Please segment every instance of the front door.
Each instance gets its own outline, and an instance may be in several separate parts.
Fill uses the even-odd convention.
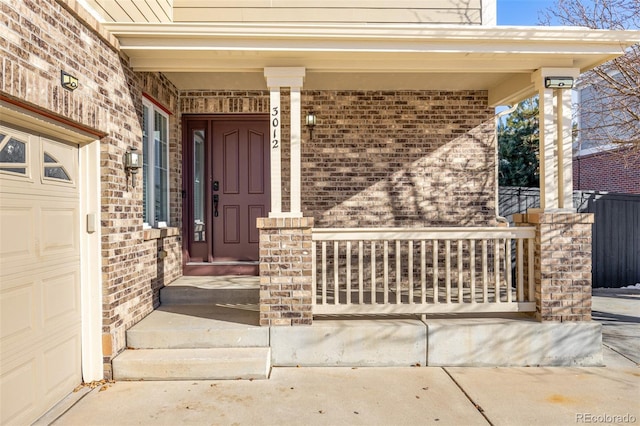
[[[269,124],[267,116],[188,116],[184,118],[183,165],[183,213],[185,236],[184,275],[257,273],[257,262],[259,258],[259,235],[256,225],[256,218],[266,217],[270,208],[269,179],[269,150],[268,140]]]

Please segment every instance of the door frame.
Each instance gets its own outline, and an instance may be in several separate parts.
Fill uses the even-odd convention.
[[[213,129],[215,122],[234,121],[262,121],[269,122],[269,113],[218,113],[206,114],[183,114],[181,118],[182,136],[182,231],[183,239],[182,243],[183,275],[224,275],[228,274],[257,275],[259,271],[259,265],[254,262],[198,262],[198,265],[191,265],[189,249],[193,238],[192,224],[189,219],[192,215],[192,206],[189,186],[191,182],[187,178],[193,175],[193,154],[188,123],[196,121],[207,121],[206,133],[205,137],[206,141],[213,140]],[[209,225],[206,230],[207,240],[211,242],[211,250],[213,250],[213,226]],[[211,208],[211,203],[206,203],[206,216],[210,217],[212,213]],[[205,148],[205,157],[209,158],[211,154],[208,144]],[[207,178],[205,192],[211,193],[210,183]],[[208,260],[213,258],[210,253]],[[270,185],[267,181],[264,185]]]

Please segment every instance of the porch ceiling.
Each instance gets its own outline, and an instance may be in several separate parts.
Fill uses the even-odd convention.
[[[585,71],[622,54],[625,48],[640,41],[640,31],[605,31],[571,27],[491,27],[412,25],[226,24],[177,24],[103,23],[105,27],[118,38],[122,49],[129,57],[135,71],[162,71],[181,89],[189,90],[219,88],[267,89],[262,70],[266,67],[306,67],[305,89],[439,89],[443,90],[488,89],[491,103],[497,105],[519,100],[535,93],[530,74],[543,67],[574,68]]]

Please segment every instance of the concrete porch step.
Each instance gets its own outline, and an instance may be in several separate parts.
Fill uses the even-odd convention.
[[[259,277],[253,276],[217,276],[213,277],[209,276],[183,276],[160,290],[160,300],[163,305],[176,304],[259,304]]]
[[[127,347],[138,349],[219,348],[240,347],[269,347],[269,327],[259,327],[259,315],[257,305],[163,305],[127,331]]]
[[[267,379],[270,371],[270,348],[197,348],[195,349],[156,349],[126,350],[113,360],[113,374],[115,380],[202,380]]]

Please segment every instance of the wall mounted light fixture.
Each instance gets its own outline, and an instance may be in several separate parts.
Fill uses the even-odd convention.
[[[574,83],[574,79],[571,77],[545,77],[545,88],[558,89],[571,89]]]
[[[310,135],[310,139],[314,138],[313,137],[313,130],[316,124],[316,116],[314,112],[313,111],[309,111],[306,116],[306,118],[305,123],[309,131]]]
[[[138,171],[142,166],[142,156],[138,152],[137,148],[131,146],[124,156],[124,166],[126,174],[131,176],[132,187],[135,187],[135,176],[138,172]]]
[[[72,91],[78,88],[78,79],[75,77],[63,71],[61,71],[61,83],[62,87],[68,90]]]

